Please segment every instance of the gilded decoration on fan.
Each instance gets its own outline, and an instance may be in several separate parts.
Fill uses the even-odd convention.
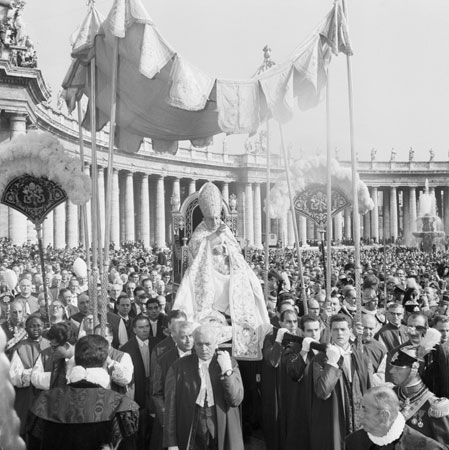
[[[22,213],[35,224],[41,224],[50,211],[51,211],[57,206],[67,200],[67,195],[59,185],[45,177],[36,177],[26,174],[25,175],[15,178],[9,182],[4,191],[1,200],[4,204]]]
[[[326,186],[321,184],[309,184],[306,189],[300,192],[295,196],[294,203],[296,211],[311,219],[319,226],[325,227],[327,219],[327,197]],[[345,208],[350,206],[350,203],[342,192],[338,188],[332,187],[332,200],[331,215],[334,216]]]

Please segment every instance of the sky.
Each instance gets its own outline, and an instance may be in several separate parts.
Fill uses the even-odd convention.
[[[415,150],[415,160],[428,160],[430,148],[434,150],[436,160],[447,160],[449,152],[449,0],[347,0],[350,34],[354,55],[351,59],[353,75],[356,149],[360,160],[369,160],[372,147],[376,149],[378,160],[389,159],[392,147],[397,154],[397,160],[407,160],[410,146]],[[272,60],[280,63],[286,60],[331,9],[333,0],[141,0],[161,33],[176,51],[198,67],[217,77],[238,79],[251,77],[263,59],[262,48],[267,44],[272,48]],[[70,62],[70,37],[85,17],[87,10],[87,0],[27,0],[24,12],[26,29],[37,49],[40,68],[47,83],[56,94]],[[341,55],[332,61],[330,68],[331,146],[337,149],[343,159],[350,155],[346,58]],[[313,110],[298,112],[286,127],[286,140],[305,154],[325,153],[326,149],[326,116],[324,102]],[[98,0],[94,3],[101,14],[107,15],[113,0]],[[243,151],[242,138],[232,138],[229,143],[235,153]]]

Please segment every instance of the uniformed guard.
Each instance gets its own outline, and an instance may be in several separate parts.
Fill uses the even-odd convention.
[[[421,346],[406,346],[397,350],[392,357],[390,371],[391,378],[396,387],[395,389],[401,404],[401,411],[408,425],[423,434],[445,445],[449,445],[449,399],[436,397],[425,385],[421,379],[420,372],[424,365],[424,360],[425,352]],[[426,349],[430,351],[431,347]]]

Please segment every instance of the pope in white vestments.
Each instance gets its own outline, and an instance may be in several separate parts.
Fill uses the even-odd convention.
[[[239,359],[256,360],[261,358],[261,343],[270,325],[269,319],[260,282],[243,257],[240,247],[232,232],[221,220],[222,198],[219,189],[209,181],[199,191],[199,205],[204,217],[193,233],[189,242],[189,266],[182,280],[176,296],[173,308],[183,310],[190,320],[202,323],[213,323],[217,325],[217,333],[221,333],[222,341],[232,338],[232,346],[233,356]]]

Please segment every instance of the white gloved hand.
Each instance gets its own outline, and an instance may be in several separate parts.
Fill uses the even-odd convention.
[[[316,342],[315,340],[309,337],[305,337],[303,340],[302,344],[302,348],[301,350],[306,353],[310,351],[310,346],[311,342]]]
[[[26,387],[30,386],[32,368],[28,369],[26,369],[23,371],[21,379],[22,383],[22,387]]]
[[[332,365],[337,365],[339,360],[341,356],[341,351],[338,346],[332,345],[328,345],[326,352],[327,362]]]
[[[219,363],[221,370],[222,374],[223,374],[230,370],[231,371],[233,370],[232,365],[232,363],[230,355],[228,351],[218,351],[217,354],[217,362]]]
[[[276,338],[275,341],[280,344],[280,342],[281,344],[285,333],[289,333],[289,330],[285,328],[279,328],[277,332]]]

